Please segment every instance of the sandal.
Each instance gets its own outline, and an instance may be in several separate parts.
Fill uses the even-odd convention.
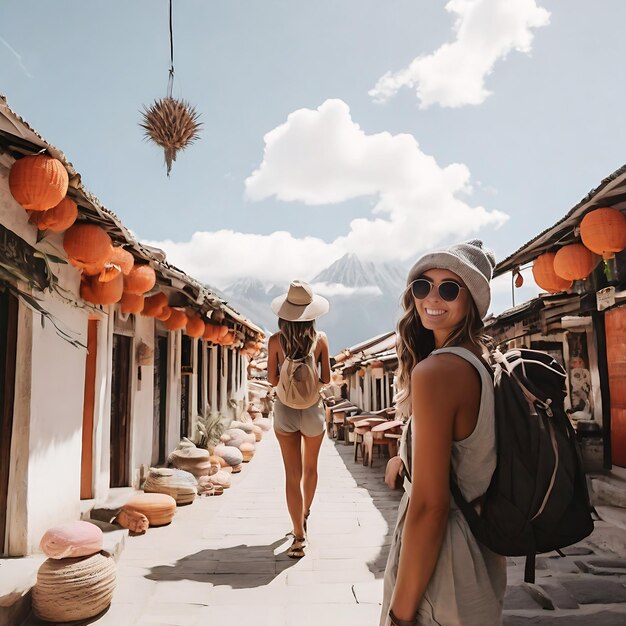
[[[223,495],[225,489],[220,485],[210,484],[203,489],[200,494],[202,496],[216,496]]]
[[[294,536],[294,539],[290,547],[287,552],[287,556],[291,558],[298,559],[303,558],[305,555],[304,549],[306,546],[306,537],[298,538]]]

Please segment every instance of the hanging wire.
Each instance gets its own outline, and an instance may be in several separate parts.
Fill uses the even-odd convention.
[[[173,32],[173,0],[169,0],[169,27],[170,49],[170,65],[168,82],[167,87],[167,94],[170,99],[173,92],[174,70],[174,55]]]

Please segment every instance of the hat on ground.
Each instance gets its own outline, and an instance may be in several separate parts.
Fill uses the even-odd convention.
[[[490,283],[496,263],[494,252],[484,247],[483,242],[479,240],[471,240],[426,254],[419,259],[410,270],[407,281],[408,285],[430,269],[446,269],[452,271],[462,279],[475,303],[481,319],[485,317],[490,305],[491,296]]]
[[[271,304],[272,311],[280,318],[289,321],[311,321],[328,312],[329,308],[329,302],[325,298],[314,293],[310,285],[302,281],[295,280],[290,283],[288,292],[274,299]]]

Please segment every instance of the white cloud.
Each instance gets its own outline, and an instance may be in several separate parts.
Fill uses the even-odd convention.
[[[320,269],[327,266],[341,256],[342,250],[315,237],[296,238],[286,231],[277,231],[269,235],[236,232],[231,230],[222,230],[215,232],[195,232],[190,241],[176,242],[169,240],[164,241],[144,242],[166,250],[167,260],[198,280],[221,288],[243,277],[256,278],[264,282],[284,283],[296,277],[310,281]]]
[[[383,291],[377,286],[350,287],[340,283],[334,283],[318,282],[311,285],[315,292],[328,297],[350,297],[358,295],[359,296],[381,296]]]
[[[433,53],[415,58],[408,67],[396,72],[387,72],[369,93],[376,101],[385,101],[396,94],[401,87],[415,88],[422,109],[437,104],[446,107],[458,107],[469,104],[481,104],[490,94],[485,85],[485,79],[492,72],[496,62],[505,58],[512,51],[530,53],[534,35],[532,30],[549,24],[550,13],[537,5],[536,0],[450,0],[445,7],[448,12],[456,16],[454,27],[456,38],[454,42],[444,44]]]
[[[193,276],[219,287],[243,277],[257,278],[265,282],[286,282],[295,277],[309,280],[344,254],[352,251],[364,260],[383,261],[404,261],[453,237],[459,239],[469,237],[485,226],[500,226],[508,217],[503,213],[470,206],[464,199],[471,193],[469,169],[461,164],[439,165],[434,158],[422,152],[413,136],[384,133],[366,135],[352,119],[347,105],[342,100],[328,100],[316,110],[302,109],[289,114],[287,121],[265,135],[264,160],[245,182],[248,199],[258,200],[274,196],[281,200],[314,205],[332,204],[359,197],[370,196],[374,199],[373,215],[352,220],[349,231],[328,242],[313,237],[297,238],[286,232],[276,232],[269,235],[248,234],[226,230],[215,232],[196,232],[189,242],[164,241],[150,243],[166,250],[170,261]],[[330,220],[333,212],[316,209],[317,219]]]
[[[340,100],[328,100],[316,110],[301,109],[290,114],[286,122],[265,135],[264,160],[246,181],[247,197],[257,200],[273,196],[284,201],[298,201],[313,205],[331,204],[363,196],[375,197],[374,218],[359,218],[352,221],[349,233],[334,240],[334,246],[369,260],[405,260],[449,237],[465,237],[485,226],[499,226],[508,218],[503,213],[470,206],[462,199],[471,192],[469,170],[464,164],[439,165],[433,157],[422,152],[415,138],[408,134],[392,135],[386,132],[368,135],[352,120],[348,105]]]

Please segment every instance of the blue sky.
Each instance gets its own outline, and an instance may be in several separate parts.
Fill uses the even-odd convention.
[[[623,163],[626,141],[622,110],[626,95],[621,66],[626,55],[626,40],[622,34],[626,5],[618,0],[583,1],[509,0],[516,8],[507,16],[498,15],[493,0],[354,0],[174,1],[176,95],[188,99],[202,113],[202,139],[180,155],[168,180],[159,148],[142,140],[139,109],[165,93],[169,55],[166,0],[137,0],[122,2],[2,0],[0,11],[0,86],[11,106],[73,162],[89,188],[143,240],[162,243],[172,260],[191,273],[219,287],[241,275],[280,280],[297,271],[307,279],[347,250],[377,260],[408,262],[430,246],[479,235],[503,257],[556,220],[600,180]],[[400,73],[416,58],[435,54],[456,39],[455,20],[468,29],[475,58],[461,50],[457,83],[442,88],[456,103],[423,102],[412,87],[401,87],[382,103],[369,93],[387,72]],[[462,103],[476,96],[471,86],[460,84],[501,36],[506,51],[508,32],[517,42],[508,53],[494,56],[493,70],[482,75],[490,95],[479,103]],[[442,72],[422,65],[416,81],[423,92],[439,81]],[[346,130],[346,144],[335,146],[328,132]],[[520,52],[519,28],[528,39]]]

